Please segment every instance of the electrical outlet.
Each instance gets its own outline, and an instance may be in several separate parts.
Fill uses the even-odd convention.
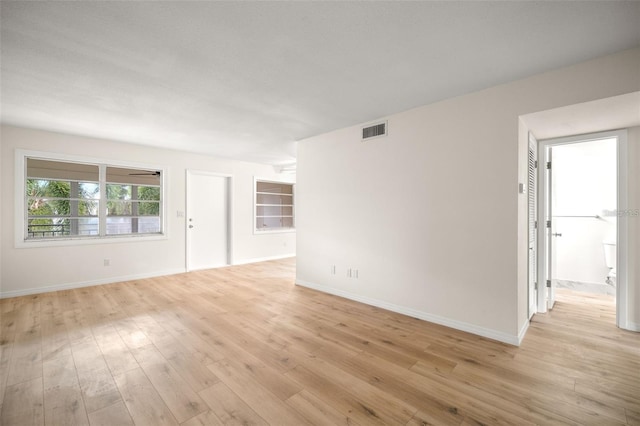
[[[353,272],[353,277],[357,279],[358,277],[358,269],[354,269]]]
[[[334,275],[336,274],[336,265],[332,265],[331,268],[331,274]]]
[[[110,259],[104,259],[103,263],[105,267],[110,266]]]
[[[348,269],[347,270],[347,277],[351,278],[352,276],[352,269],[350,268]]]

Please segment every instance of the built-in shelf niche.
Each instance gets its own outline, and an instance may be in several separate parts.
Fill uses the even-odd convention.
[[[294,185],[290,183],[284,183],[256,180],[255,207],[255,220],[256,231],[290,230],[294,228]]]

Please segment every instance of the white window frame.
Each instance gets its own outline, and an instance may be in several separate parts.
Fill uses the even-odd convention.
[[[256,177],[254,175],[254,182],[252,195],[253,197],[253,233],[257,235],[280,233],[296,233],[296,183],[290,181]],[[257,190],[258,182],[263,182],[270,183],[292,185],[292,204],[293,228],[279,228],[264,230],[257,228],[257,209],[258,205],[257,200]]]
[[[167,221],[167,192],[168,170],[166,166],[108,159],[62,154],[40,151],[21,150],[17,149],[15,155],[15,180],[14,184],[15,196],[15,227],[14,231],[16,248],[24,248],[70,246],[92,244],[115,243],[162,240],[166,240],[168,236]],[[157,170],[161,172],[160,179],[161,190],[160,195],[160,220],[161,232],[152,234],[132,234],[58,237],[50,239],[27,239],[27,213],[25,199],[27,172],[26,164],[27,158],[33,158],[45,160],[65,162],[73,162],[100,166],[100,179],[101,193],[106,195],[105,186],[105,175],[106,167],[115,167],[150,170]],[[100,229],[104,229],[102,222],[106,220],[103,216],[99,216]]]

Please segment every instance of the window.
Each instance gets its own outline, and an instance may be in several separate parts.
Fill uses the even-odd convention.
[[[27,163],[26,196],[27,218],[27,226],[26,239],[41,239],[62,237],[71,235],[82,236],[98,235],[99,229],[98,213],[99,207],[99,168],[95,165],[77,165],[73,163],[58,162],[28,158]]]
[[[106,167],[106,193],[107,197],[106,222],[106,235],[161,233],[160,211],[160,171],[139,170],[111,167]]]
[[[160,170],[121,167],[29,157],[25,157],[25,217],[24,240],[50,240],[92,238],[100,238],[118,235],[145,235],[162,234],[162,183]]]
[[[289,183],[275,182],[256,180],[255,201],[255,230],[259,232],[274,231],[295,230],[294,211],[294,184]]]

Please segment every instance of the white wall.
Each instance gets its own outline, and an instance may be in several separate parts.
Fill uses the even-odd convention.
[[[186,211],[185,175],[187,169],[207,171],[232,175],[233,226],[232,231],[233,246],[232,257],[234,264],[269,258],[295,255],[295,233],[253,235],[253,194],[254,176],[265,178],[291,181],[292,175],[277,175],[271,166],[228,160],[176,151],[149,148],[143,146],[8,126],[1,126],[1,199],[2,265],[0,288],[3,297],[32,293],[60,288],[119,281],[139,277],[185,272],[185,217],[177,217],[177,211]],[[167,180],[167,213],[166,231],[169,237],[165,240],[34,248],[14,248],[15,213],[13,200],[15,191],[14,168],[16,149],[31,150],[97,158],[106,161],[129,161],[168,167]],[[103,266],[104,258],[109,258],[111,266]]]
[[[609,270],[605,263],[603,241],[616,241],[616,217],[605,212],[614,212],[617,207],[617,152],[615,139],[577,143],[553,147],[553,197],[554,233],[563,234],[555,239],[554,253],[557,263],[552,276],[556,279],[604,285]]]
[[[636,91],[640,88],[640,48],[389,116],[389,136],[366,142],[360,140],[360,125],[303,140],[298,147],[297,283],[348,297],[507,342],[517,344],[527,325],[527,196],[518,194],[518,182],[526,182],[526,129],[519,121],[519,115]],[[358,278],[346,277],[347,268],[358,268]],[[337,265],[337,274],[332,274],[331,265]]]

